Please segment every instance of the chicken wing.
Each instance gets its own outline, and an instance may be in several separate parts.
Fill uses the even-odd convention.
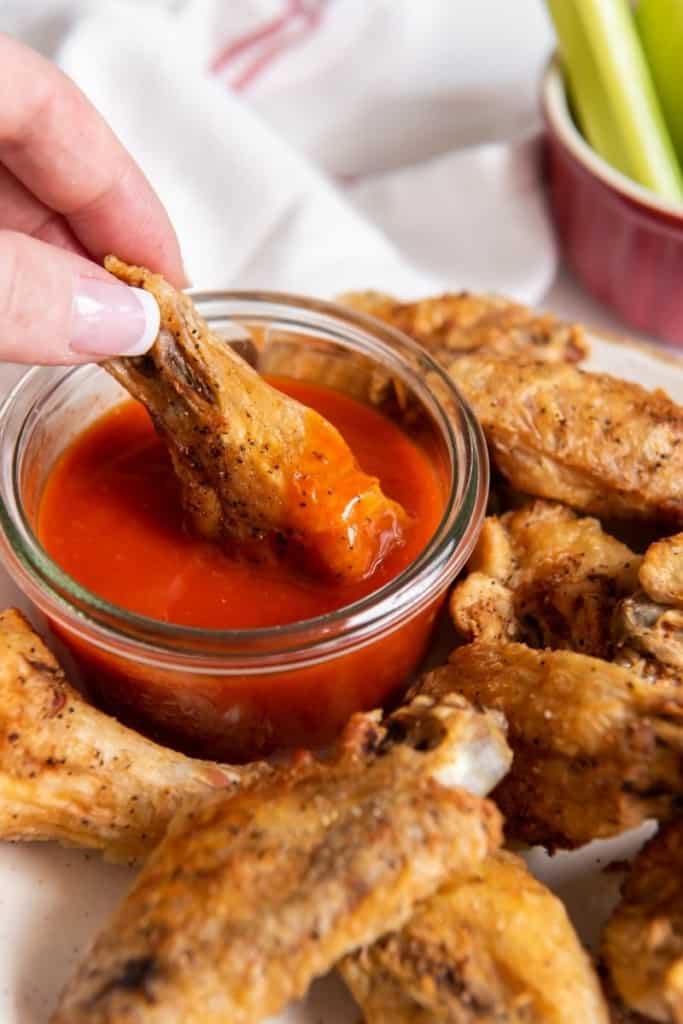
[[[622,543],[603,531],[598,520],[578,516],[564,505],[537,500],[513,512],[487,518],[469,565],[471,572],[454,589],[449,606],[455,626],[467,641],[521,640],[534,647],[564,648],[606,658],[613,655],[612,620],[619,600],[637,591],[640,558]]]
[[[515,489],[533,496],[563,501],[579,510],[606,517],[647,519],[672,524],[683,524],[683,410],[662,392],[648,392],[640,386],[602,374],[586,373],[571,365],[587,355],[587,344],[580,328],[567,326],[546,315],[539,315],[504,300],[467,295],[448,295],[415,303],[400,303],[385,295],[369,292],[341,296],[341,302],[386,321],[416,339],[444,366],[469,400],[486,434],[494,465]]]
[[[650,520],[668,524],[683,524],[683,409],[661,392],[649,392],[638,385],[602,374],[588,373],[564,363],[531,363],[475,355],[460,357],[449,366],[450,374],[470,403],[485,432],[495,466],[514,487],[533,496],[559,500],[579,510],[604,517]]]
[[[345,305],[384,321],[416,340],[447,368],[459,354],[477,352],[555,362],[576,362],[586,357],[589,350],[583,330],[580,326],[564,324],[549,314],[539,314],[525,307],[498,296],[478,295],[466,292],[446,294],[413,302],[402,302],[378,292],[368,291],[343,295],[338,300]]]
[[[452,872],[467,872],[497,847],[500,839],[500,818],[493,804],[456,786],[477,778],[479,765],[489,785],[507,770],[510,755],[496,717],[473,710],[462,698],[435,705],[431,699],[421,698],[382,725],[378,714],[353,719],[336,763],[281,774],[225,799],[213,799],[180,813],[63,995],[52,1024],[210,1024],[214,1021],[251,1024],[279,1011],[345,954],[404,924],[416,903],[431,894]]]
[[[161,277],[108,256],[105,267],[129,284],[153,293],[161,309],[161,331],[151,351],[146,356],[114,359],[104,366],[136,398],[146,406],[170,453],[181,484],[185,510],[195,530],[210,539],[232,539],[262,554],[264,540],[277,554],[293,548],[307,559],[310,569],[354,580],[368,575],[390,547],[400,543],[407,517],[399,505],[384,496],[377,479],[362,472],[340,433],[319,415],[271,386],[223,341],[212,333],[187,296],[178,292]]]
[[[668,605],[683,605],[683,532],[651,544],[646,553],[640,568],[639,578],[642,587],[653,601]]]
[[[90,706],[66,680],[54,656],[16,610],[0,613],[0,838],[7,840],[57,840],[65,844],[103,850],[110,859],[129,861],[143,857],[157,844],[170,820],[184,802],[193,801],[218,789],[233,789],[273,772],[269,765],[259,764],[236,768],[191,759],[151,742]]]
[[[562,902],[530,874],[522,859],[502,850],[484,860],[468,878],[452,878],[418,908],[404,928],[345,958],[339,969],[363,1011],[364,1024],[509,1024],[607,1024],[607,1013],[597,976],[572,927]]]
[[[620,833],[649,817],[670,818],[683,794],[683,700],[677,687],[651,686],[623,667],[569,651],[538,651],[516,643],[475,643],[454,650],[447,665],[425,675],[412,692],[426,693],[438,699],[451,692],[459,692],[477,705],[501,711],[507,720],[514,761],[510,772],[493,795],[506,818],[506,835],[530,844],[569,848]]]
[[[603,932],[602,955],[613,985],[627,1007],[657,1021],[683,1023],[683,821],[677,820],[662,828],[645,846],[636,858],[622,888],[622,898]]]

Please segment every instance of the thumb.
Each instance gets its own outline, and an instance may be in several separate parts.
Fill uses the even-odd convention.
[[[102,360],[114,355],[140,355],[151,347],[159,331],[159,308],[153,296],[144,290],[126,286],[97,265],[76,254],[16,232],[0,230],[0,360],[24,363],[51,364],[72,364]]]

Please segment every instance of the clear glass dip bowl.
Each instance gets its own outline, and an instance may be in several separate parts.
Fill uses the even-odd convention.
[[[144,731],[189,753],[242,762],[283,749],[321,746],[330,741],[353,712],[395,700],[428,650],[434,622],[448,587],[469,556],[484,516],[488,485],[488,464],[484,440],[475,418],[445,373],[411,340],[373,319],[328,303],[281,294],[212,292],[195,295],[196,305],[218,334],[235,337],[235,323],[250,328],[256,343],[232,342],[259,370],[325,384],[381,409],[428,451],[441,469],[444,482],[444,514],[434,536],[416,560],[385,586],[352,605],[314,619],[272,628],[222,631],[178,626],[139,615],[111,604],[83,587],[53,562],[36,536],[35,525],[44,484],[63,449],[94,420],[128,396],[107,373],[94,365],[31,369],[9,395],[0,412],[0,554],[12,578],[44,615],[75,657],[84,683],[99,704]]]

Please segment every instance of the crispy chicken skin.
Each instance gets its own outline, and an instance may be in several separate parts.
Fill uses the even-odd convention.
[[[535,648],[568,649],[616,662],[651,683],[683,686],[683,608],[658,603],[658,598],[675,598],[679,553],[678,536],[653,543],[642,558],[602,529],[598,520],[578,516],[562,504],[537,500],[515,511],[487,518],[469,564],[472,571],[453,589],[450,605],[452,619],[461,636],[468,641],[522,641]]]
[[[683,532],[651,544],[646,553],[640,568],[639,578],[642,587],[653,600],[662,604],[683,606]]]
[[[683,523],[683,409],[661,392],[648,392],[640,386],[602,374],[586,373],[571,365],[587,355],[587,345],[580,328],[567,326],[546,315],[539,315],[505,300],[464,294],[448,295],[415,303],[400,303],[385,295],[369,292],[341,296],[341,302],[386,321],[416,339],[447,369],[472,406],[486,434],[494,465],[516,490],[538,497],[562,501],[582,512],[620,519],[641,518],[674,525]]]
[[[621,666],[569,651],[537,651],[517,643],[476,643],[455,649],[447,665],[426,674],[413,690],[439,698],[457,691],[478,706],[493,708],[504,714],[514,758],[511,771],[493,794],[506,819],[506,834],[511,838],[552,848],[573,848],[594,839],[615,835],[651,817],[670,818],[683,794],[683,703],[675,687],[651,686]]]
[[[607,1012],[595,971],[577,938],[561,901],[531,875],[522,860],[509,852],[500,851],[484,860],[468,878],[452,878],[419,907],[401,931],[388,935],[343,960],[340,971],[363,1010],[365,1024],[578,1024],[607,1024]]]
[[[354,580],[368,575],[390,547],[400,542],[406,513],[382,493],[378,480],[362,472],[340,433],[318,414],[273,388],[223,340],[213,335],[188,298],[159,276],[110,256],[104,261],[108,270],[125,282],[153,293],[161,309],[161,329],[152,350],[146,356],[115,359],[104,365],[127,390],[147,407],[158,431],[168,447],[182,488],[184,507],[195,530],[210,539],[234,540],[262,553],[264,540],[277,554],[290,547],[304,555],[312,570]]]
[[[491,782],[503,774],[510,756],[496,718],[474,710],[462,699],[440,705],[421,698],[382,726],[377,715],[361,715],[352,721],[336,764],[311,765],[257,784],[226,799],[212,799],[179,814],[62,997],[52,1024],[213,1024],[251,1024],[276,1013],[344,955],[405,924],[417,902],[429,896],[450,874],[469,872],[500,843],[500,818],[493,804],[458,787],[460,780],[470,778],[478,760],[485,765]]]
[[[231,789],[273,772],[266,764],[235,768],[190,759],[151,742],[90,706],[66,680],[53,655],[17,610],[0,613],[0,838],[7,840],[57,840],[65,844],[102,850],[108,858],[127,861],[143,857],[157,844],[173,815],[185,801],[193,801],[218,789]]]
[[[654,1020],[668,1022],[683,1022],[683,821],[679,819],[663,827],[645,846],[636,858],[622,888],[622,898],[603,932],[602,955],[613,985],[626,1007]]]
[[[564,648],[606,658],[612,655],[612,619],[617,603],[637,590],[640,558],[625,545],[602,530],[597,519],[578,516],[564,505],[536,500],[515,511],[487,518],[470,561],[470,574],[455,587],[449,605],[457,631],[468,641],[521,640],[535,647]]]
[[[446,294],[413,302],[402,302],[382,293],[369,291],[343,294],[338,300],[343,304],[382,320],[418,341],[448,369],[453,359],[462,353],[481,352],[517,358],[521,355],[534,360],[577,362],[588,355],[588,345],[581,327],[562,323],[550,314],[539,314],[525,307],[498,296],[480,295],[464,292]]]
[[[485,432],[495,466],[514,488],[537,497],[559,500],[583,512],[618,519],[646,519],[668,524],[683,524],[683,409],[661,392],[649,392],[638,385],[601,374],[587,373],[565,363],[531,363],[475,355],[458,358],[448,369],[470,403]]]

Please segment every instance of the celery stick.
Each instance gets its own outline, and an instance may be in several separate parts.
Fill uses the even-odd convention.
[[[683,165],[683,90],[681,82],[681,74],[683,63],[683,0],[640,0],[636,13],[636,22],[644,52],[647,59],[665,120],[679,160]]]
[[[590,144],[607,160],[633,179],[670,200],[683,202],[683,177],[658,102],[627,0],[547,0],[558,34],[561,53],[566,66],[570,90],[582,127]]]
[[[572,0],[547,0],[559,39],[565,77],[578,121],[583,133],[590,144],[607,162],[628,176],[632,175],[631,165],[624,153],[619,132],[616,127],[602,87],[599,68],[586,41],[582,24],[578,19]]]

